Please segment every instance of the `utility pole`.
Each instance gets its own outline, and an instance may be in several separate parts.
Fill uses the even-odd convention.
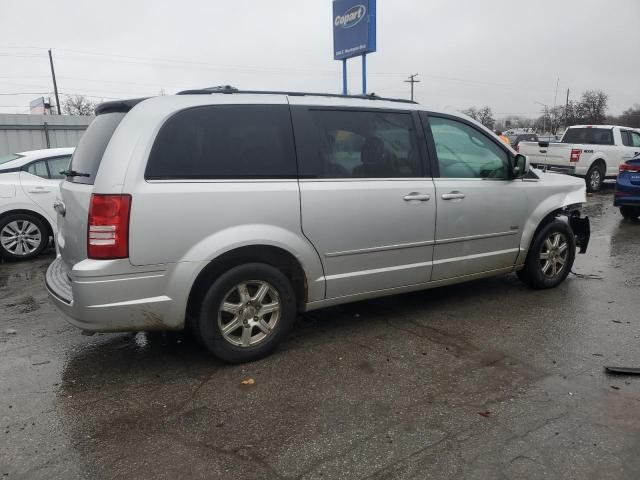
[[[404,80],[405,83],[410,83],[411,85],[411,101],[414,101],[414,84],[416,83],[420,83],[420,80],[416,80],[415,77],[416,77],[420,74],[414,74],[409,76],[408,80]]]
[[[50,48],[48,51],[50,63],[52,78],[53,80],[54,92],[56,100],[58,115],[61,115],[61,110],[58,91],[57,86],[54,67],[52,57],[52,52]]]
[[[565,130],[568,126],[568,110],[569,94],[570,92],[569,87],[567,90],[565,108],[564,115],[565,117],[564,122]]]

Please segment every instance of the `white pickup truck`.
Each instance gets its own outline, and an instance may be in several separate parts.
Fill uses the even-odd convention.
[[[519,152],[527,157],[531,165],[536,168],[569,174],[585,178],[587,191],[592,192],[599,191],[605,178],[616,178],[618,171],[619,165],[640,154],[640,131],[626,127],[598,125],[582,125],[568,127],[559,143],[539,142],[519,142]]]

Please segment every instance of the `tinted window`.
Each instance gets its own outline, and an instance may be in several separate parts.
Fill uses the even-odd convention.
[[[89,174],[89,177],[80,176],[72,177],[67,177],[67,180],[76,183],[93,184],[103,155],[110,140],[115,130],[126,113],[107,113],[109,114],[98,115],[92,122],[81,138],[74,152],[71,162],[70,169],[80,173],[84,173]]]
[[[450,119],[437,117],[428,117],[436,149],[441,178],[495,178],[502,179],[507,178],[508,166],[508,154],[487,136],[475,128],[462,122]]]
[[[50,178],[55,179],[62,179],[65,177],[59,172],[67,170],[70,162],[71,156],[63,156],[59,157],[51,158],[47,160],[50,174]]]
[[[635,132],[629,132],[631,136],[631,143],[633,147],[640,147],[640,134]]]
[[[325,178],[397,178],[421,176],[421,160],[417,137],[412,115],[408,113],[402,113],[375,111],[334,110],[308,110],[306,138],[300,142],[301,162],[301,174],[306,177]]]
[[[622,144],[625,146],[632,146],[631,141],[630,132],[623,130],[621,130],[620,133],[621,134]]]
[[[150,179],[204,179],[227,178],[295,178],[297,174],[294,147],[289,110],[286,105],[256,106],[209,106],[193,108],[176,113],[161,128],[153,146],[144,177]]]
[[[562,143],[592,144],[607,145],[614,145],[613,137],[613,133],[611,129],[597,128],[572,128],[567,130],[563,138]]]
[[[48,171],[47,169],[46,160],[43,160],[32,163],[27,168],[28,172],[39,177],[48,179],[49,177]]]

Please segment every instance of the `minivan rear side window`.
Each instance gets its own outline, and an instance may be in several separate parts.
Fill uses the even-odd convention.
[[[613,145],[614,143],[612,129],[600,128],[590,128],[587,127],[583,128],[571,128],[567,130],[562,140],[562,143],[586,144],[609,145]]]
[[[422,176],[421,155],[418,138],[412,113],[369,110],[342,110],[310,108],[303,113],[301,109],[295,110],[297,122],[296,131],[296,142],[298,149],[301,177],[312,178],[402,178]]]
[[[74,152],[69,169],[83,175],[69,176],[65,180],[75,183],[88,184],[93,185],[102,157],[113,134],[122,119],[126,113],[107,113],[98,116],[93,120],[86,131],[81,138]]]
[[[145,178],[152,180],[187,179],[250,179],[273,178],[297,178],[297,172],[295,152],[289,107],[285,105],[209,105],[182,110],[170,117],[160,129],[151,151],[145,173]]]

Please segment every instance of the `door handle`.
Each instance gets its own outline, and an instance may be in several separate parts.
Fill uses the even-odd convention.
[[[49,193],[52,191],[48,189],[40,188],[36,187],[35,189],[32,189],[27,192],[35,194],[47,193]]]
[[[465,194],[460,192],[450,192],[452,193],[442,194],[441,198],[445,200],[463,199],[465,198]]]
[[[426,201],[430,200],[430,194],[422,194],[418,192],[412,192],[402,198],[405,201]]]

